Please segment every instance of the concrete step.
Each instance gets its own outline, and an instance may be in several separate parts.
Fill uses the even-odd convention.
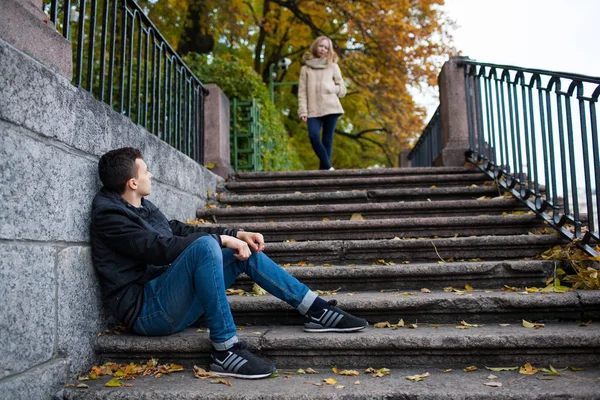
[[[228,193],[221,193],[211,198],[211,202],[224,206],[228,205],[240,207],[249,206],[279,206],[336,204],[369,203],[415,201],[436,201],[476,199],[482,196],[497,197],[500,193],[497,187],[488,185],[482,185],[472,186],[464,185],[460,187],[449,187],[398,189],[389,189],[351,190],[309,193],[288,193],[254,194],[237,195]]]
[[[566,244],[565,240],[555,235],[513,235],[511,236],[487,236],[432,239],[390,240],[348,240],[270,243],[266,247],[265,251],[272,259],[281,264],[299,262],[345,264],[362,262],[370,264],[380,259],[401,263],[407,261],[414,263],[424,261],[434,262],[444,260],[466,260],[478,258],[488,261],[514,259],[521,259],[534,256],[558,244]]]
[[[560,372],[560,376],[554,377],[545,376],[540,372],[535,375],[521,375],[518,370],[512,371],[492,372],[476,359],[448,372],[445,368],[425,368],[421,366],[397,368],[391,368],[389,375],[376,378],[363,372],[371,365],[362,365],[357,369],[359,376],[344,376],[335,374],[328,368],[321,369],[318,374],[295,374],[298,368],[307,369],[310,365],[300,365],[294,369],[278,369],[279,376],[270,379],[256,380],[226,379],[232,386],[211,383],[216,379],[195,379],[191,369],[169,375],[164,375],[158,379],[151,376],[142,377],[127,382],[133,386],[116,388],[103,387],[110,377],[104,377],[94,381],[84,381],[90,389],[65,388],[59,394],[56,399],[69,400],[130,400],[147,399],[180,400],[218,399],[237,400],[368,400],[394,399],[413,400],[419,399],[442,400],[489,399],[499,400],[599,399],[597,378],[600,374],[600,368],[592,366],[576,372],[569,369]],[[411,382],[405,377],[429,373],[421,382]],[[479,369],[472,372],[464,372],[462,368],[476,364]],[[326,384],[323,380],[333,378],[338,382],[333,385]],[[572,364],[553,365],[558,368],[578,367]],[[492,382],[500,383],[502,387],[490,387],[485,384]],[[513,366],[521,366],[526,362],[526,358]],[[375,368],[385,367],[385,363],[371,366]],[[536,368],[549,368],[549,365],[541,364]],[[347,368],[341,364],[337,366],[340,371]],[[497,378],[489,379],[492,374]]]
[[[217,223],[238,222],[259,222],[310,221],[321,220],[326,217],[332,220],[349,220],[353,214],[359,214],[366,219],[374,219],[412,217],[434,217],[469,216],[487,214],[499,214],[516,210],[528,210],[519,200],[501,198],[492,200],[471,200],[427,201],[417,201],[377,203],[338,204],[316,205],[282,206],[259,206],[235,208],[199,208],[197,212],[197,218]]]
[[[367,319],[371,324],[387,321],[395,325],[401,318],[407,323],[451,324],[460,325],[461,321],[478,324],[505,323],[520,324],[523,319],[540,322],[573,320],[580,321],[597,320],[600,316],[600,291],[581,291],[561,293],[528,293],[524,290],[519,292],[509,292],[501,291],[499,286],[496,290],[484,290],[476,288],[472,291],[465,291],[464,286],[456,288],[461,292],[448,292],[441,290],[433,290],[429,293],[423,293],[420,289],[407,291],[403,290],[363,292],[338,292],[334,295],[324,296],[326,300],[335,299],[343,309],[353,314]],[[227,297],[237,325],[301,325],[304,319],[298,312],[286,303],[268,294],[263,296],[245,296],[235,295]],[[330,289],[337,289],[331,285]]]
[[[409,168],[384,168],[362,169],[341,169],[332,171],[314,170],[291,171],[269,172],[250,172],[234,173],[228,176],[228,181],[251,181],[292,180],[300,180],[304,179],[311,180],[339,178],[360,177],[412,176],[417,175],[421,176],[426,175],[439,175],[480,173],[479,168],[464,166],[466,167],[431,167]]]
[[[349,220],[341,221],[337,220],[288,222],[243,222],[224,226],[239,228],[252,232],[261,232],[267,242],[275,242],[289,240],[305,241],[310,240],[347,240],[437,237],[471,236],[492,234],[497,235],[521,235],[538,230],[543,226],[541,220],[537,216],[533,215],[478,216],[411,218],[360,220]]]
[[[566,270],[567,262],[557,262],[553,260],[532,260],[522,261],[509,260],[505,261],[460,261],[441,264],[437,262],[383,265],[371,264],[356,265],[298,266],[291,265],[284,266],[288,272],[313,289],[328,291],[334,289],[345,291],[377,291],[387,289],[393,289],[403,291],[427,288],[434,290],[451,286],[459,289],[467,284],[479,289],[498,289],[507,286],[520,288],[531,287],[544,287],[548,277],[554,276],[555,268],[562,268]],[[235,282],[235,287],[250,291],[252,287],[252,280],[243,274]]]
[[[482,184],[490,179],[483,173],[471,173],[469,174],[436,174],[403,176],[367,177],[348,178],[344,177],[333,177],[329,179],[285,180],[253,181],[232,181],[225,184],[226,190],[237,194],[274,193],[293,193],[297,191],[306,192],[329,192],[339,190],[376,189],[389,188],[409,188],[439,186],[468,186],[472,184]]]
[[[463,368],[475,364],[481,366],[503,366],[522,365],[527,362],[539,365],[551,365],[558,366],[571,365],[581,367],[598,365],[600,357],[600,324],[592,324],[586,327],[579,326],[577,322],[553,322],[538,330],[517,324],[506,326],[487,324],[477,328],[457,329],[455,325],[438,325],[418,324],[416,329],[401,328],[396,330],[368,327],[362,331],[351,333],[304,333],[301,326],[250,326],[238,331],[238,336],[263,356],[271,360],[280,368],[317,368],[339,366],[346,368],[359,368],[365,366],[384,366],[388,368],[407,367]],[[126,362],[145,361],[153,357],[165,362],[176,362],[190,369],[194,364],[204,367],[208,365],[211,346],[207,332],[198,332],[194,328],[165,337],[146,337],[130,334],[104,335],[97,338],[95,348],[102,361]]]

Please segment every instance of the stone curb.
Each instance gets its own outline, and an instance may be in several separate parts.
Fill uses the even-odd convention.
[[[585,293],[586,299],[585,305],[581,300],[581,293],[586,291],[547,294],[520,292],[502,292],[497,288],[493,291],[476,290],[462,293],[433,290],[429,293],[423,293],[419,290],[405,291],[400,290],[380,292],[338,292],[334,295],[324,296],[327,300],[336,299],[340,307],[354,315],[361,316],[372,323],[388,321],[393,324],[402,319],[407,323],[453,324],[459,325],[462,320],[475,324],[505,323],[520,324],[523,319],[540,322],[555,321],[580,321],[597,320],[600,316],[600,291],[590,291]],[[303,318],[292,307],[271,295],[263,296],[229,296],[228,300],[237,325],[249,324],[256,325],[302,325]]]
[[[157,379],[151,376],[136,379],[129,388],[108,388],[103,386],[109,378],[105,377],[95,381],[86,381],[90,389],[67,388],[63,390],[60,399],[69,400],[121,400],[132,399],[195,400],[199,399],[216,400],[362,400],[400,399],[409,400],[423,399],[442,400],[492,399],[496,400],[599,399],[597,378],[600,374],[600,368],[587,368],[583,371],[573,372],[569,370],[562,372],[560,377],[547,377],[540,373],[530,376],[523,375],[516,371],[491,372],[482,365],[475,372],[462,372],[464,367],[445,372],[442,368],[429,369],[416,366],[412,368],[390,369],[390,375],[374,378],[363,372],[369,365],[358,367],[359,376],[348,376],[336,375],[329,369],[320,369],[319,374],[309,375],[285,374],[296,372],[297,368],[287,370],[279,369],[280,376],[271,379],[255,380],[227,379],[232,385],[213,384],[210,379],[196,379],[189,369]],[[411,382],[406,377],[428,372],[421,382]],[[332,378],[338,382],[334,385],[327,385],[322,380]],[[502,387],[490,387],[485,384],[492,382],[500,383]],[[339,370],[347,369],[345,365],[338,365]],[[381,364],[371,366],[377,368],[386,366]],[[300,365],[305,369],[311,365]],[[549,365],[535,365],[542,368]],[[495,379],[487,378],[493,374]]]
[[[384,168],[362,169],[341,169],[332,171],[316,170],[291,171],[271,172],[250,172],[236,173],[229,175],[228,181],[282,180],[315,179],[329,179],[337,177],[366,177],[389,176],[431,175],[446,174],[457,174],[480,173],[481,171],[474,167],[438,167],[434,169],[425,167],[413,168]]]
[[[396,188],[404,186],[415,187],[426,187],[438,185],[445,186],[480,184],[490,179],[484,173],[475,173],[466,175],[454,175],[450,174],[442,175],[428,175],[380,177],[342,178],[325,179],[317,180],[287,180],[227,182],[225,185],[226,190],[240,194],[248,193],[267,192],[271,193],[276,192],[290,192],[301,191],[322,192],[326,191],[339,190],[375,188]]]
[[[500,213],[505,211],[522,210],[527,209],[518,200],[514,199],[492,200],[457,200],[429,202],[421,201],[377,203],[343,204],[284,206],[260,206],[237,208],[199,208],[196,217],[217,223],[232,221],[236,222],[283,221],[309,221],[320,220],[326,217],[330,219],[350,219],[352,215],[358,213],[365,219],[386,218],[395,218],[411,216],[431,217],[452,216],[462,215],[470,216],[476,213]]]
[[[382,365],[388,367],[409,367],[416,366],[449,368],[470,365],[476,362],[481,365],[496,366],[522,365],[527,362],[543,365],[564,365],[587,366],[596,365],[600,351],[600,325],[592,324],[587,327],[581,327],[575,322],[563,323],[548,323],[538,330],[517,325],[505,327],[497,325],[485,325],[476,328],[456,329],[455,325],[447,326],[419,325],[417,329],[400,328],[396,330],[368,327],[363,331],[351,333],[304,333],[301,326],[251,326],[237,332],[240,339],[248,341],[251,348],[270,359],[280,368],[296,368],[307,365],[315,367],[342,365],[353,367],[368,365]],[[129,362],[139,360],[147,361],[151,357],[159,358],[163,362],[176,362],[188,367],[192,365],[207,365],[210,345],[207,332],[198,332],[194,329],[188,329],[183,332],[165,337],[145,337],[127,334],[102,336],[97,338],[96,349],[104,361]]]
[[[441,237],[484,235],[492,232],[496,235],[521,235],[526,234],[542,226],[542,221],[535,215],[508,215],[504,216],[477,216],[413,218],[331,221],[270,222],[227,224],[222,226],[241,228],[250,232],[259,232],[264,235],[265,241],[274,242],[289,240],[356,240],[430,237],[436,236]]]
[[[470,187],[463,187],[418,188],[410,189],[387,189],[363,190],[354,190],[306,193],[283,193],[238,195],[226,194],[210,200],[222,205],[255,206],[276,205],[339,204],[371,202],[372,203],[385,202],[412,201],[416,200],[427,201],[465,199],[472,199],[483,196],[495,197],[499,195],[498,189],[493,186],[484,186]]]
[[[527,257],[532,257],[556,245],[567,243],[564,239],[554,235],[515,235],[513,236],[489,236],[430,239],[394,240],[352,240],[297,242],[269,243],[265,251],[272,259],[279,263],[297,263],[301,261],[316,263],[354,263],[363,262],[372,263],[379,259],[401,263],[405,261],[415,262],[426,261],[456,260],[481,258],[486,261],[507,259],[507,251],[510,251],[510,259],[521,259]]]
[[[385,289],[410,290],[418,290],[424,287],[431,289],[440,289],[450,286],[459,288],[469,284],[474,287],[484,289],[488,288],[495,289],[501,288],[505,285],[522,288],[527,287],[545,287],[546,278],[553,276],[555,265],[559,267],[563,265],[552,260],[544,261],[539,260],[519,261],[503,261],[481,262],[455,262],[440,264],[436,262],[386,265],[322,266],[289,266],[286,270],[292,275],[313,289],[326,290],[338,289],[348,291],[380,290]],[[236,281],[235,286],[250,290],[252,281],[243,274]]]

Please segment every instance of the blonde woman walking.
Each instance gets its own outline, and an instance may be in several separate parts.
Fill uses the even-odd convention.
[[[345,96],[346,90],[337,61],[338,57],[332,47],[332,42],[327,36],[320,36],[310,46],[310,52],[306,52],[303,57],[304,65],[300,71],[298,99],[299,103],[298,113],[302,121],[307,122],[309,137],[314,151],[320,161],[319,170],[333,170],[331,159],[334,131],[338,119],[344,111],[339,100]]]

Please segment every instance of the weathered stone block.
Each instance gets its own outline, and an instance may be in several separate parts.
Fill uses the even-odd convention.
[[[18,373],[53,358],[56,329],[56,306],[55,302],[56,282],[54,267],[55,247],[21,244],[2,244],[0,246],[0,315],[0,342],[2,350],[0,360],[0,379]]]
[[[73,376],[87,371],[96,360],[93,344],[97,334],[107,328],[111,320],[108,309],[103,308],[99,286],[91,258],[91,248],[87,246],[75,246],[66,248],[58,253],[57,258],[58,310],[58,352],[68,355],[69,363],[69,374]]]
[[[0,380],[0,392],[3,398],[13,400],[52,399],[57,392],[64,386],[67,380],[67,363],[65,359],[58,358],[25,372],[16,377],[9,380]]]
[[[34,139],[23,129],[0,120],[0,197],[3,211],[0,215],[0,238],[13,240],[20,239],[80,242],[89,240],[88,227],[90,212],[90,204],[97,187],[95,163],[86,157],[77,155]]]

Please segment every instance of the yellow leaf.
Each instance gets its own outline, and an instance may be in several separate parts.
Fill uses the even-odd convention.
[[[375,323],[374,326],[376,328],[388,328],[392,326],[389,321],[387,321],[383,322]]]
[[[493,375],[489,375],[488,374],[487,379],[491,379],[491,380],[499,378],[497,376]]]
[[[360,385],[360,380],[358,380],[354,382],[354,385]]]
[[[462,319],[461,324],[462,326],[469,327],[479,327],[483,325],[474,324],[470,324],[463,320]]]
[[[210,382],[214,384],[223,384],[227,386],[232,386],[231,382],[226,380],[222,378],[218,379],[212,380]]]
[[[75,387],[80,388],[86,388],[86,389],[90,387],[88,385],[83,383],[80,383]]]
[[[365,218],[361,215],[363,214],[357,213],[353,213],[350,219],[351,220],[365,220]]]
[[[545,326],[544,324],[538,323],[534,323],[524,320],[522,320],[522,323],[525,328],[531,328],[540,329],[540,328]]]
[[[113,377],[117,378],[121,378],[126,376],[126,373],[122,370],[116,370],[118,371],[114,372]]]
[[[519,372],[520,374],[529,375],[533,375],[537,373],[539,371],[529,363],[526,363],[525,365],[520,368]]]
[[[335,386],[335,389],[342,389],[345,387],[342,385],[337,385],[339,386]]]
[[[418,327],[416,321],[414,324],[410,324],[410,323],[405,324],[405,327],[411,329],[417,329]]]
[[[468,291],[473,291],[474,289],[471,285],[467,284],[465,286],[465,290]]]
[[[525,290],[526,292],[531,293],[539,292],[540,289],[536,288],[537,287],[532,287],[530,288],[526,287]]]
[[[175,364],[170,364],[170,366],[168,370],[168,373],[177,372],[183,371],[184,369],[185,368],[181,365]]]
[[[423,293],[431,293],[431,290],[430,290],[426,288],[422,288],[421,291]]]
[[[213,163],[209,163],[204,166],[208,169],[212,169],[215,168],[216,165]]]
[[[305,373],[312,374],[319,374],[319,371],[315,370],[311,368],[307,368],[305,371],[307,372]]]
[[[337,372],[338,375],[353,376],[358,376],[359,374],[359,372],[355,370],[344,370]]]
[[[267,292],[257,284],[255,283],[254,282],[252,289],[253,292],[258,296],[262,296],[266,294]]]
[[[477,371],[478,369],[477,367],[473,365],[474,366],[469,366],[463,369],[464,372],[470,372]]]
[[[446,369],[442,370],[443,373],[447,373],[452,371],[452,369]]]
[[[194,365],[194,377],[200,379],[210,378],[214,377],[218,377],[218,375],[214,373],[205,370],[201,368]]]
[[[584,371],[584,369],[583,368],[579,368],[571,366],[569,368],[573,371]]]
[[[556,369],[551,366],[550,364],[549,369],[543,368],[539,368],[539,371],[543,373],[545,374],[543,375],[556,376],[560,376],[560,375]]]
[[[321,220],[323,221],[330,221],[330,219],[326,217]]]
[[[337,382],[337,380],[333,378],[327,378],[329,379],[324,379],[324,382],[329,385],[335,385]]]
[[[409,376],[405,376],[406,379],[412,381],[412,382],[416,382],[423,381],[425,377],[427,377],[431,375],[427,372],[423,374],[418,374]]]
[[[437,188],[437,186],[436,185],[432,185],[431,187],[430,185],[430,189]]]
[[[496,372],[507,371],[511,371],[516,370],[520,367],[517,366],[513,367],[488,367],[486,366],[485,368],[492,371]]]
[[[503,327],[507,327],[511,325],[509,324],[499,324],[499,326]]]
[[[121,385],[120,381],[116,379],[112,379],[107,382],[106,382],[104,386],[107,387],[120,387]]]
[[[332,367],[332,372],[336,374],[338,373],[338,368],[336,367]]]

